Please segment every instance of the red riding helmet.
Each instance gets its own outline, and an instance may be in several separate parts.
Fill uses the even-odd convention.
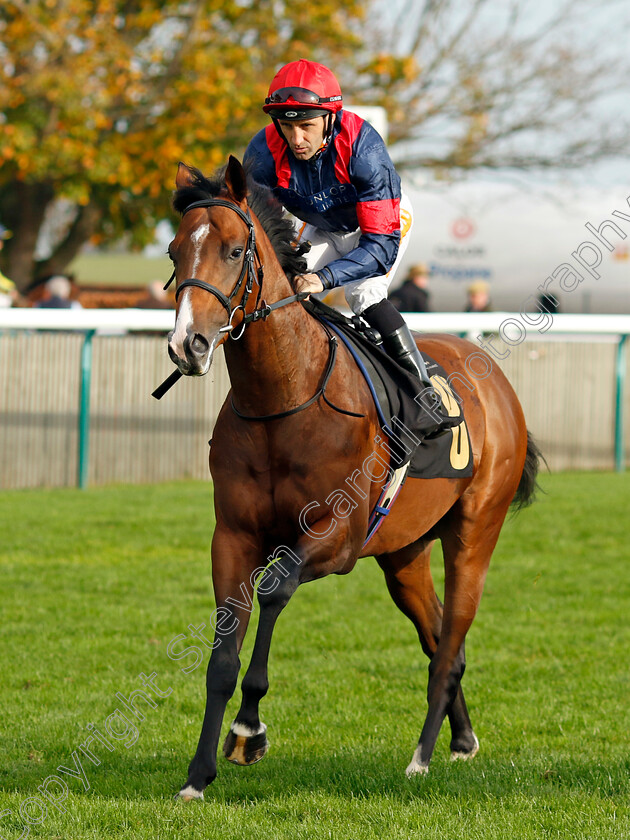
[[[281,68],[272,81],[262,110],[273,118],[287,120],[303,120],[318,116],[335,115],[343,106],[341,89],[335,76],[326,66],[310,61],[303,59],[290,63]]]

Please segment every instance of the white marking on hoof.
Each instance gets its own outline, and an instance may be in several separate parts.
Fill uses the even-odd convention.
[[[233,721],[231,725],[230,729],[234,735],[249,738],[267,731],[267,726],[262,722],[256,730],[242,723]]]
[[[470,752],[454,751],[451,754],[451,761],[462,760],[466,761],[471,759],[475,757],[479,750],[479,742],[476,735],[473,733],[475,743],[473,748]]]
[[[189,785],[178,792],[175,798],[187,802],[195,800],[204,800],[204,795],[203,791],[200,791]]]
[[[429,764],[421,761],[420,750],[419,746],[415,751],[411,762],[406,769],[406,775],[408,779],[415,775],[426,775],[429,771]]]
[[[406,769],[406,775],[408,779],[416,775],[424,775],[428,774],[429,770],[429,765],[421,764],[413,760]]]

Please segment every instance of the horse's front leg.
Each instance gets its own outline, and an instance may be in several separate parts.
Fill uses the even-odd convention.
[[[285,546],[275,551],[274,563],[258,578],[257,587],[260,613],[255,642],[250,664],[242,682],[242,702],[238,713],[230,728],[223,747],[224,756],[232,762],[241,765],[250,765],[262,759],[266,753],[269,746],[266,735],[266,726],[259,719],[259,703],[268,691],[268,662],[272,637],[277,619],[299,585],[304,557]]]
[[[349,571],[358,556],[363,530],[352,533],[348,527],[331,528],[332,514],[321,518],[314,530],[324,533],[331,531],[330,537],[315,539],[305,536],[297,541],[293,549],[281,545],[274,553],[274,562],[260,578],[257,585],[260,613],[255,643],[248,669],[242,681],[242,704],[226,738],[223,750],[227,759],[241,765],[250,765],[263,758],[268,748],[265,725],[259,719],[259,703],[268,691],[268,662],[273,631],[278,618],[299,584],[340,570]]]
[[[252,610],[252,587],[249,581],[255,570],[259,552],[253,549],[244,548],[245,543],[236,539],[231,535],[223,534],[217,527],[213,541],[213,581],[217,608],[214,614],[215,635],[206,677],[206,705],[202,727],[196,752],[189,766],[187,780],[177,796],[186,801],[203,798],[203,791],[216,777],[216,763],[218,744],[226,706],[236,687],[240,666],[239,654]]]

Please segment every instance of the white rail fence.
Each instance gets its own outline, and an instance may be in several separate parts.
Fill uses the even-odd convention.
[[[217,353],[209,376],[202,378],[183,378],[158,404],[149,394],[174,369],[166,353],[165,335],[173,324],[173,312],[141,310],[43,310],[0,309],[0,489],[157,481],[187,478],[207,478],[208,440],[230,385],[221,352]],[[625,388],[630,316],[554,316],[535,324],[514,313],[407,315],[411,327],[423,331],[467,334],[478,348],[483,344],[493,363],[499,365],[511,381],[523,405],[528,424],[553,470],[623,469],[628,459],[628,395]],[[470,375],[481,379],[480,363],[471,350]]]

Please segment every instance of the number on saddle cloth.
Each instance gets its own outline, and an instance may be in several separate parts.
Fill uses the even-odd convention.
[[[446,477],[467,477],[472,474],[472,461],[469,436],[458,398],[448,380],[448,373],[432,359],[424,354],[430,379],[445,410],[439,415],[440,427],[435,433],[436,421],[433,399],[429,399],[427,391],[423,393],[417,377],[399,366],[391,357],[369,339],[359,318],[350,319],[318,301],[310,300],[305,306],[312,315],[327,324],[347,347],[362,373],[371,392],[381,425],[390,442],[392,453],[403,453],[395,468],[410,461],[409,476],[423,478]],[[360,326],[355,330],[355,321]]]

